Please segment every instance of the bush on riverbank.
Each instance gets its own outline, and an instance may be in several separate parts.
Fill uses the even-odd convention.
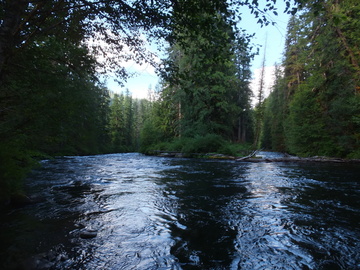
[[[204,136],[186,137],[175,138],[171,141],[157,143],[147,146],[142,146],[140,151],[143,153],[150,153],[157,150],[163,151],[178,152],[186,154],[195,153],[217,153],[232,156],[238,156],[245,152],[249,151],[251,148],[251,144],[242,144],[232,143],[225,140],[221,136],[214,134],[208,134]]]
[[[30,154],[22,149],[23,141],[20,137],[9,141],[2,142],[0,145],[0,201],[5,201],[15,194],[21,193],[22,191],[23,180],[27,173],[30,171],[34,164],[34,160],[31,158]]]
[[[38,161],[46,158],[50,158],[50,156],[38,151],[32,150],[30,148],[27,144],[25,135],[15,135],[10,139],[6,139],[0,142],[0,207],[4,202],[8,202],[14,198],[20,197],[24,195],[23,181],[27,175],[31,170],[39,165]]]

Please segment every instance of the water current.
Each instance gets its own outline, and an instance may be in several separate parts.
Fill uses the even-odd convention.
[[[255,163],[228,161],[150,157],[133,153],[78,157],[65,157],[42,161],[42,167],[33,171],[26,181],[26,189],[29,195],[39,198],[39,203],[20,208],[5,209],[0,215],[0,269],[208,269],[360,269],[360,166],[347,164]]]

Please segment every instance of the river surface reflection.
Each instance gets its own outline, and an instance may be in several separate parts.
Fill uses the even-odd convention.
[[[35,170],[27,180],[27,189],[30,194],[42,199],[39,203],[18,209],[9,209],[0,214],[0,269],[221,269],[360,269],[360,165],[277,163],[255,163],[149,157],[134,153],[78,157],[67,157],[44,161],[42,168]]]

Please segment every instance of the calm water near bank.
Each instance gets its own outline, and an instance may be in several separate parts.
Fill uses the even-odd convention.
[[[43,161],[42,168],[35,170],[26,181],[28,193],[41,199],[39,203],[16,209],[5,209],[0,215],[0,269],[208,269],[360,269],[360,165],[341,164],[259,163],[151,157],[133,153],[78,157],[67,157]]]

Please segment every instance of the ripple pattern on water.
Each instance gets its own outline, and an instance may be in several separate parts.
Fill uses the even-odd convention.
[[[132,153],[81,157],[66,157],[42,162],[43,167],[34,171],[27,181],[27,187],[30,194],[42,199],[36,205],[10,210],[1,214],[0,241],[0,269],[17,269],[25,266],[30,269],[250,269],[360,269],[360,167],[343,165],[275,163],[239,163],[232,161],[218,161],[149,157]],[[80,236],[85,232],[94,233],[94,237],[87,239]],[[279,154],[271,154],[275,159]]]

